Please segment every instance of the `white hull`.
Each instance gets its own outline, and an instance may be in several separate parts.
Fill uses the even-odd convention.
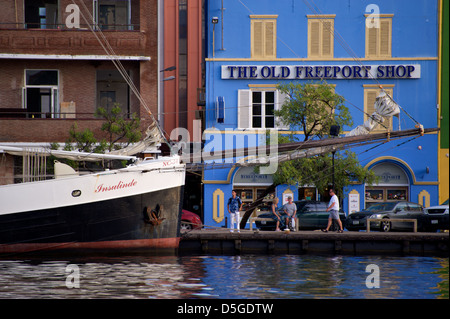
[[[145,161],[137,165],[133,165],[123,169],[107,171],[99,173],[37,182],[16,184],[0,186],[0,215],[31,211],[35,211],[97,202],[131,196],[183,186],[185,179],[185,165],[181,164],[178,157],[168,157],[157,160]]]

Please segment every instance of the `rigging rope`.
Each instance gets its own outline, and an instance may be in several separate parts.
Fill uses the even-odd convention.
[[[92,22],[92,25],[80,9],[80,13],[83,19],[86,23],[90,30],[94,35],[105,52],[129,86],[132,91],[136,96],[144,107],[157,127],[161,137],[167,145],[171,148],[171,146],[166,137],[163,131],[159,125],[153,114],[129,75],[112,47],[96,21],[95,22],[94,16],[89,13],[89,10],[83,0],[79,0],[83,7]],[[77,5],[75,0],[71,0],[73,4]]]
[[[354,61],[364,68],[364,64],[362,63],[360,59],[337,30],[333,27],[332,31],[330,27],[326,29],[340,44],[347,53],[351,56]],[[369,73],[371,79],[377,83],[380,88],[393,102],[397,104],[402,111],[413,121],[420,126],[420,123],[416,120],[393,99],[393,97],[388,94],[383,88],[381,84],[376,77]],[[319,8],[315,3],[314,0],[303,0],[306,6],[315,14],[319,16],[323,14]],[[318,17],[320,21],[323,22],[322,18]],[[314,5],[310,4],[309,1],[311,1]],[[322,23],[322,25],[326,26],[326,24]],[[317,10],[313,7],[316,6]]]

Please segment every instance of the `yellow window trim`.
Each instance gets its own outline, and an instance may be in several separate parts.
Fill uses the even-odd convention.
[[[320,15],[306,15],[308,19],[334,19],[336,16],[336,14],[324,14]]]
[[[365,17],[368,18],[366,17],[377,18],[390,18],[394,17],[394,14],[364,14]]]
[[[277,19],[278,17],[278,15],[250,15],[249,17],[252,19]]]

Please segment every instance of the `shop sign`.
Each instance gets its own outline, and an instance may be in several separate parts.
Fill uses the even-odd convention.
[[[364,66],[358,65],[293,65],[289,66],[275,65],[223,65],[221,68],[221,78],[231,80],[263,80],[267,79],[290,80],[346,79],[417,79],[421,77],[421,66],[418,64],[398,64],[396,65],[368,65]]]
[[[258,174],[255,172],[253,167],[243,167],[238,170],[238,171],[235,176],[234,181],[234,185],[271,185],[273,182],[273,176],[268,174]]]
[[[408,178],[403,169],[393,164],[388,164],[386,163],[375,166],[372,170],[380,179],[380,184],[387,184],[406,185],[410,184]]]

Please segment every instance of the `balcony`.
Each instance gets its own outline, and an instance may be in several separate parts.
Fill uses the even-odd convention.
[[[24,0],[23,7],[20,3],[16,10],[23,13],[23,18],[16,21],[18,12],[9,14],[5,13],[0,24],[0,53],[5,54],[52,54],[57,53],[63,55],[105,55],[105,51],[99,42],[98,38],[105,37],[117,55],[128,56],[149,56],[145,46],[151,41],[146,41],[146,26],[141,30],[140,15],[139,3],[131,0],[94,0],[94,12],[85,13],[87,7],[92,9],[92,4],[85,8],[79,6],[79,13],[76,19],[71,15],[71,10],[67,11],[66,4],[71,2],[60,2],[56,0],[44,0],[40,1]],[[88,23],[92,26],[86,25],[85,16],[88,21],[94,19],[96,23]],[[95,33],[90,30],[95,29]]]
[[[95,35],[89,30],[74,30],[56,29],[19,29],[13,30],[9,29],[0,31],[0,51],[4,54],[53,54],[56,52],[61,55],[104,55],[106,54]],[[138,31],[104,31],[103,33],[111,46],[117,55],[140,55],[142,56],[149,55],[145,47],[146,42],[144,34]]]

